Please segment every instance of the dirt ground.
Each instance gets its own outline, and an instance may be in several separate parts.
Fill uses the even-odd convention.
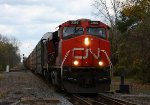
[[[150,84],[146,84],[138,83],[135,81],[129,79],[125,79],[125,85],[129,85],[130,91],[130,93],[128,94],[116,93],[111,96],[118,98],[132,102],[136,103],[138,105],[150,105]],[[113,77],[112,80],[111,91],[116,92],[116,90],[119,90],[120,80],[120,78],[118,77]]]
[[[14,72],[10,72],[8,73],[4,72],[0,74],[0,105],[36,105],[72,105],[65,97],[58,93],[54,91],[53,87],[52,86],[48,86],[47,84],[43,82],[43,80],[39,78],[29,71],[22,71],[16,72],[16,71]]]
[[[59,95],[61,94],[55,92],[52,86],[49,86],[44,83],[43,80],[40,79],[29,71],[25,71],[23,70],[21,71],[15,71],[7,73],[5,72],[1,72],[0,75],[0,105],[20,105],[21,101],[22,103],[22,105],[26,104],[31,105],[46,105],[50,103],[52,103],[49,105],[72,105],[68,100],[63,97],[65,96]],[[146,104],[139,104],[142,105],[150,105],[150,84],[144,84],[136,83],[130,80],[126,80],[125,83],[130,85],[130,94],[116,94],[113,96],[118,97],[139,103],[145,103],[146,101]],[[111,91],[116,92],[114,91],[119,89],[120,79],[117,77],[116,77],[112,79]]]
[[[149,94],[150,96],[150,84],[146,84],[138,83],[135,81],[129,79],[125,79],[125,84],[129,85],[130,89],[130,93],[133,94]],[[113,77],[112,80],[111,90],[114,91],[119,89],[120,81],[120,77]]]

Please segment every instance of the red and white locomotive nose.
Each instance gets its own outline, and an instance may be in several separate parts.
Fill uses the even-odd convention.
[[[103,40],[94,36],[90,35],[81,35],[83,36],[78,36],[74,38],[69,39],[66,41],[65,39],[63,42],[63,51],[67,52],[68,51],[71,49],[70,53],[67,58],[64,64],[64,65],[69,66],[69,65],[74,66],[85,66],[94,67],[92,66],[97,67],[104,67],[108,65],[109,63],[106,56],[101,50],[105,50],[108,51],[109,45],[110,44],[103,41]]]

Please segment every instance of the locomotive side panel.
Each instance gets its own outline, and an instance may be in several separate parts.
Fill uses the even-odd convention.
[[[51,66],[56,66],[56,59],[58,55],[58,50],[59,42],[58,31],[56,31],[52,33],[52,35],[51,39],[48,40],[48,64]]]
[[[49,47],[53,44],[49,44],[49,41],[53,40],[52,39],[52,32],[46,32],[48,33],[44,34],[42,38],[38,43],[30,55],[29,59],[30,58],[29,62],[30,60],[30,69],[35,71],[35,72],[40,74],[43,75],[43,71],[47,69],[48,60],[49,48],[50,50],[54,47],[50,48]]]
[[[42,51],[42,46],[43,48],[42,44],[41,40],[40,40],[36,47],[36,71],[37,73],[42,74],[42,56],[43,52]]]

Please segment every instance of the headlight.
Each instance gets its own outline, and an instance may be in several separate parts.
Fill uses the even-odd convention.
[[[99,66],[103,66],[103,62],[101,61],[98,62]]]
[[[84,40],[84,43],[87,47],[90,43],[90,41],[88,37],[87,36]]]
[[[80,63],[76,60],[73,62],[75,66],[76,66]]]

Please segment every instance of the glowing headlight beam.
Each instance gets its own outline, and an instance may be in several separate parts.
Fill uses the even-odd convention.
[[[90,43],[89,38],[87,36],[84,40],[84,44],[88,46]]]
[[[103,66],[103,62],[101,61],[98,62],[99,66]]]
[[[75,66],[76,66],[80,63],[76,60],[73,62]]]

